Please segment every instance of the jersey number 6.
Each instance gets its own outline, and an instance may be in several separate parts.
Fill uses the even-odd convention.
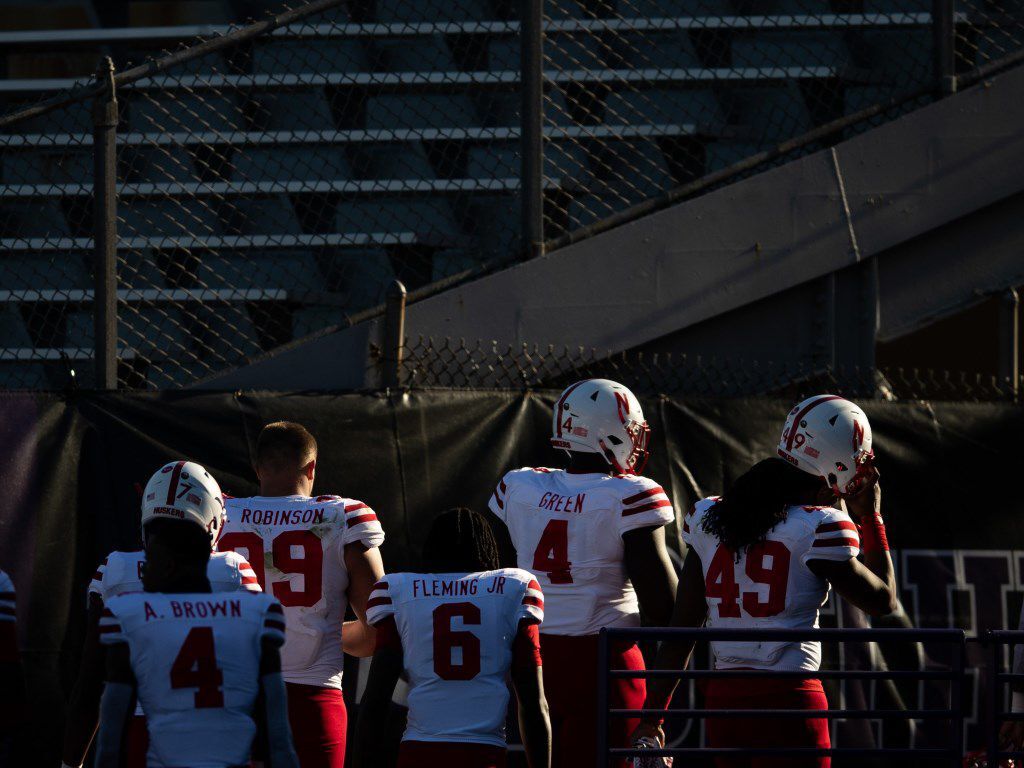
[[[786,601],[791,553],[785,545],[777,541],[767,540],[753,545],[747,551],[745,561],[745,575],[754,583],[768,585],[767,599],[762,601],[757,592],[744,592],[741,597],[735,574],[735,560],[733,552],[724,546],[719,546],[709,566],[705,581],[706,597],[719,599],[718,610],[720,618],[737,618],[741,617],[740,600],[744,612],[751,617],[762,618],[777,615],[784,610]],[[771,556],[771,566],[765,565],[767,556]]]
[[[304,577],[302,590],[295,589],[291,583],[284,581],[272,583],[272,594],[286,607],[300,606],[307,607],[315,605],[322,598],[323,560],[323,549],[321,539],[309,530],[288,530],[277,535],[272,542],[272,566],[284,574],[300,574]],[[223,535],[218,544],[218,550],[222,552],[242,548],[247,551],[247,558],[253,568],[261,588],[266,591],[263,538],[252,532],[233,532]],[[293,557],[292,547],[302,548],[303,557]]]
[[[453,617],[461,617],[463,625],[479,625],[481,621],[481,611],[477,605],[467,602],[442,604],[433,611],[433,649],[434,671],[442,680],[459,681],[470,680],[479,674],[481,666],[481,648],[479,638],[470,631],[460,630],[453,630],[451,625]],[[452,662],[452,651],[456,648],[461,649],[461,662],[457,664]]]
[[[192,627],[188,633],[170,670],[171,689],[195,688],[194,701],[195,708],[219,708],[224,706],[223,681],[223,671],[217,666],[213,631],[212,627]]]

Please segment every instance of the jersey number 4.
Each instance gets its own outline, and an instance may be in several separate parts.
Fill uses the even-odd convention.
[[[731,550],[723,546],[718,547],[708,569],[705,581],[706,597],[718,599],[718,613],[721,618],[739,618],[741,614],[740,605],[747,615],[758,618],[774,616],[785,610],[791,553],[785,545],[778,541],[766,540],[750,547],[745,558],[745,574],[753,583],[768,585],[767,599],[763,601],[757,592],[740,592],[735,573],[735,557]],[[767,557],[771,557],[771,565],[766,565]]]
[[[535,549],[532,571],[546,573],[551,584],[566,584],[573,583],[571,572],[571,563],[568,558],[568,520],[562,519],[553,519],[548,522]]]
[[[442,680],[457,681],[471,680],[479,674],[481,667],[481,648],[479,638],[468,630],[452,630],[452,618],[460,617],[464,626],[481,624],[481,611],[477,605],[467,602],[442,604],[433,611],[433,649],[434,671]],[[453,663],[453,651],[456,647],[461,650],[461,662]]]
[[[295,606],[308,607],[315,605],[322,598],[323,560],[323,549],[321,539],[309,530],[289,530],[279,534],[272,541],[272,566],[284,574],[301,574],[303,578],[303,589],[296,589],[290,582],[273,582],[272,593],[283,606],[291,607]],[[247,550],[247,558],[253,568],[261,588],[266,591],[263,538],[252,532],[234,532],[223,535],[218,544],[218,551],[226,551],[241,548]],[[293,548],[302,549],[302,557],[295,557],[292,552]]]
[[[212,627],[193,627],[188,633],[170,670],[171,689],[195,689],[194,700],[194,708],[219,708],[224,706],[223,681],[223,671],[217,666],[213,631]]]

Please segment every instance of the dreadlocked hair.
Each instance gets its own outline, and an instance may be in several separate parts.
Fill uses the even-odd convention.
[[[500,569],[498,546],[491,527],[482,515],[466,507],[458,507],[443,512],[435,518],[424,542],[422,562],[424,572],[435,573],[468,573]]]
[[[763,541],[774,527],[786,519],[787,509],[791,506],[807,503],[821,485],[821,479],[803,471],[778,458],[768,458],[758,463],[734,481],[719,501],[706,512],[701,522],[701,528],[734,553],[737,559],[752,546]]]

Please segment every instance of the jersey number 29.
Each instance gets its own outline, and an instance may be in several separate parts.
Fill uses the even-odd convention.
[[[719,600],[718,611],[720,618],[741,618],[740,605],[747,615],[758,618],[774,616],[785,610],[791,554],[788,548],[779,541],[766,540],[749,547],[745,559],[745,574],[753,583],[768,585],[767,599],[763,601],[757,592],[740,592],[735,573],[736,566],[734,553],[726,547],[720,545],[711,561],[705,580],[705,595]],[[771,557],[771,565],[766,565],[767,557]]]

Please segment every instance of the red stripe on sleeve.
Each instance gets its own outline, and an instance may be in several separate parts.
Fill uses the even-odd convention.
[[[99,632],[102,634],[112,633],[121,631],[120,625],[99,625]]]
[[[267,628],[274,629],[283,632],[285,631],[285,625],[283,622],[273,619],[268,618],[264,622],[264,626]]]
[[[376,521],[377,517],[373,512],[368,514],[360,515],[356,517],[347,519],[347,523],[348,527],[353,527],[360,524]]]
[[[531,580],[528,585],[528,589],[532,589],[537,591],[541,591],[541,588],[539,584],[536,580]]]
[[[0,615],[11,616],[13,617],[16,616],[15,609],[16,608],[12,607],[0,606]]]
[[[258,579],[254,576],[243,576],[241,582],[243,585],[250,584],[258,583]]]
[[[368,505],[359,501],[358,503],[352,505],[345,508],[346,513],[349,513],[363,509],[367,509]]]
[[[12,601],[16,599],[16,594],[12,591],[5,592],[0,592],[0,600],[8,600]]]
[[[275,602],[268,606],[267,610],[268,614],[270,613],[279,614],[283,614],[283,610],[280,604]]]
[[[812,547],[829,547],[844,546],[859,547],[859,540],[855,538],[839,537],[841,538],[818,539],[813,543]]]
[[[529,595],[525,595],[522,602],[523,605],[530,605],[535,606],[542,609],[544,608],[544,601],[539,598]]]
[[[846,530],[856,531],[856,525],[851,521],[835,521],[837,522],[823,523],[816,528],[816,533],[825,533]]]
[[[690,528],[687,522],[684,519],[683,526],[683,532],[688,533],[690,533]]]
[[[501,493],[506,493],[507,489],[506,483],[502,480],[501,480],[499,485]]]
[[[672,506],[671,500],[666,499],[651,502],[623,511],[622,516],[628,516],[655,509]]]
[[[627,506],[635,503],[645,498],[663,493],[665,492],[661,486],[657,486],[647,490],[633,495],[622,500],[623,505]]]
[[[392,604],[392,599],[389,597],[385,597],[379,596],[377,597],[372,597],[367,601],[366,608],[369,609],[381,605],[388,605]]]
[[[387,582],[382,580],[377,582],[373,587],[371,591],[383,590],[387,590],[389,588]]]
[[[497,504],[500,509],[504,509],[504,504],[501,498],[497,495],[497,491],[495,491],[493,495],[494,499],[495,499]]]

